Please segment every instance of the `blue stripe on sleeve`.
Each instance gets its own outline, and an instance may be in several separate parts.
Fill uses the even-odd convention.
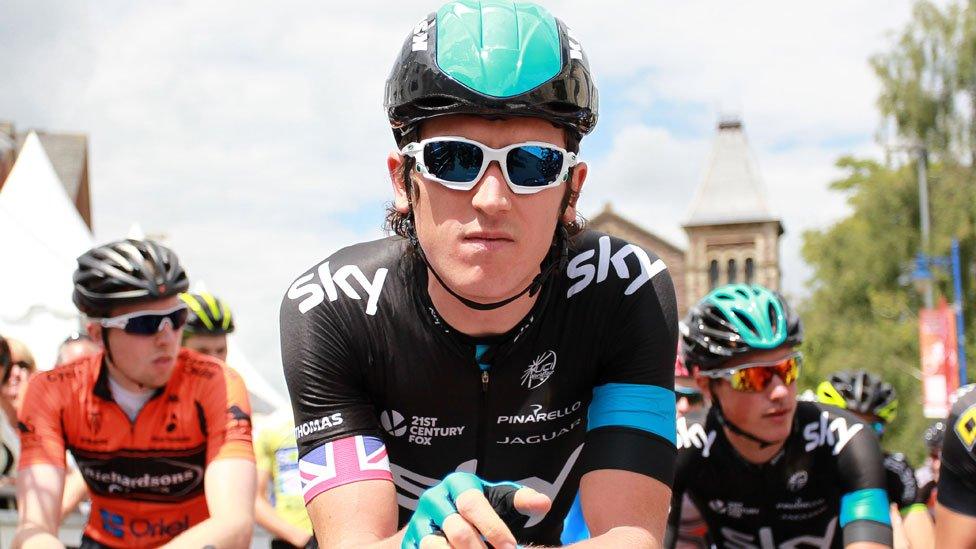
[[[840,524],[842,528],[852,521],[861,520],[870,520],[890,526],[889,504],[886,491],[880,488],[872,488],[859,490],[845,494],[841,499]]]
[[[592,401],[588,411],[588,430],[611,426],[629,427],[652,433],[676,444],[676,424],[675,397],[673,391],[659,386],[638,384],[609,383],[594,388]]]

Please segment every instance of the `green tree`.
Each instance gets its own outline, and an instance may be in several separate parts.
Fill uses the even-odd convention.
[[[847,174],[830,188],[847,195],[852,214],[829,228],[804,234],[803,257],[813,267],[810,296],[802,307],[807,334],[804,347],[808,361],[800,385],[811,388],[836,370],[864,368],[880,373],[899,391],[900,411],[884,440],[887,449],[905,452],[917,463],[925,453],[920,434],[929,421],[922,416],[917,314],[922,300],[910,283],[911,261],[920,248],[918,187],[915,161],[912,155],[896,154],[891,164],[844,156],[837,164]],[[973,362],[969,371],[976,370],[976,297],[972,266],[976,255],[976,138],[976,0],[940,8],[925,0],[916,4],[912,18],[890,51],[876,56],[870,61],[882,85],[878,105],[902,143],[924,146],[929,151],[928,181],[932,227],[929,254],[948,257],[952,237],[960,240],[962,254],[968,355]],[[947,273],[936,272],[936,294],[952,300],[952,287]]]

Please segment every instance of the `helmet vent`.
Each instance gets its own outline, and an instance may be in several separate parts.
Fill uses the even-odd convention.
[[[775,308],[771,302],[767,306],[767,312],[769,320],[770,325],[773,329],[775,335],[778,328],[778,317],[777,312]]]
[[[570,103],[558,101],[554,101],[546,103],[545,108],[551,112],[561,114],[571,114],[579,111],[579,107]]]
[[[458,102],[453,98],[447,96],[435,95],[426,97],[415,100],[413,104],[416,108],[421,110],[438,111],[447,109],[456,106]]]
[[[734,313],[739,320],[754,334],[758,335],[758,331],[757,328],[750,318],[738,311],[734,311]]]

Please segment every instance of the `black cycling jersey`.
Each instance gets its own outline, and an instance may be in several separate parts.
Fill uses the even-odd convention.
[[[679,450],[670,523],[673,527],[680,518],[680,497],[686,492],[702,514],[708,527],[710,539],[719,547],[753,547],[765,549],[806,546],[835,547],[858,541],[873,541],[890,544],[892,537],[881,450],[876,436],[853,415],[833,407],[811,402],[799,402],[790,435],[779,453],[767,463],[759,465],[747,462],[732,446],[714,413],[709,414],[705,423],[689,424],[678,432]]]
[[[920,504],[924,507],[924,501],[921,496],[915,476],[914,469],[903,454],[885,452],[883,461],[886,473],[886,486],[889,502],[895,504],[901,513],[906,513],[911,510],[912,506]]]
[[[516,481],[551,496],[554,505],[545,517],[531,518],[522,530],[513,532],[520,542],[558,544],[562,523],[584,473],[595,469],[622,469],[642,473],[670,485],[675,461],[673,371],[677,338],[677,317],[673,284],[662,261],[651,252],[606,235],[587,230],[573,241],[566,270],[545,284],[529,314],[507,334],[476,339],[457,332],[438,315],[427,294],[427,271],[406,240],[393,237],[342,249],[298,278],[289,289],[281,307],[282,358],[294,412],[301,457],[334,441],[353,436],[380,437],[386,447],[400,507],[400,526],[408,522],[420,494],[453,471],[471,472],[488,481]]]
[[[937,492],[937,501],[944,506],[956,512],[971,516],[976,516],[976,391],[972,391],[976,386],[971,384],[960,389],[946,424],[947,431],[943,445]]]

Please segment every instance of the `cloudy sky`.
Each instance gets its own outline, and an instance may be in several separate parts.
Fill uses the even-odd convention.
[[[195,278],[232,303],[238,320],[240,345],[271,382],[281,387],[277,326],[278,301],[295,275],[343,245],[381,236],[382,209],[391,196],[384,161],[393,144],[382,109],[383,82],[405,36],[417,21],[440,5],[440,0],[331,2],[197,2],[0,0],[0,118],[27,127],[89,134],[96,238],[101,241],[122,237],[135,221],[149,233],[165,233]],[[844,153],[881,156],[875,139],[880,123],[874,105],[878,87],[866,59],[892,44],[891,32],[908,22],[911,6],[908,0],[807,3],[772,1],[548,1],[543,4],[574,28],[588,54],[601,92],[601,121],[581,150],[592,171],[581,201],[581,212],[593,216],[609,201],[621,214],[678,243],[685,242],[680,226],[704,169],[718,117],[729,112],[742,116],[775,212],[781,216],[788,232],[782,244],[785,290],[801,296],[809,271],[798,257],[802,230],[826,226],[845,213],[844,197],[826,189],[838,175],[833,162]]]

